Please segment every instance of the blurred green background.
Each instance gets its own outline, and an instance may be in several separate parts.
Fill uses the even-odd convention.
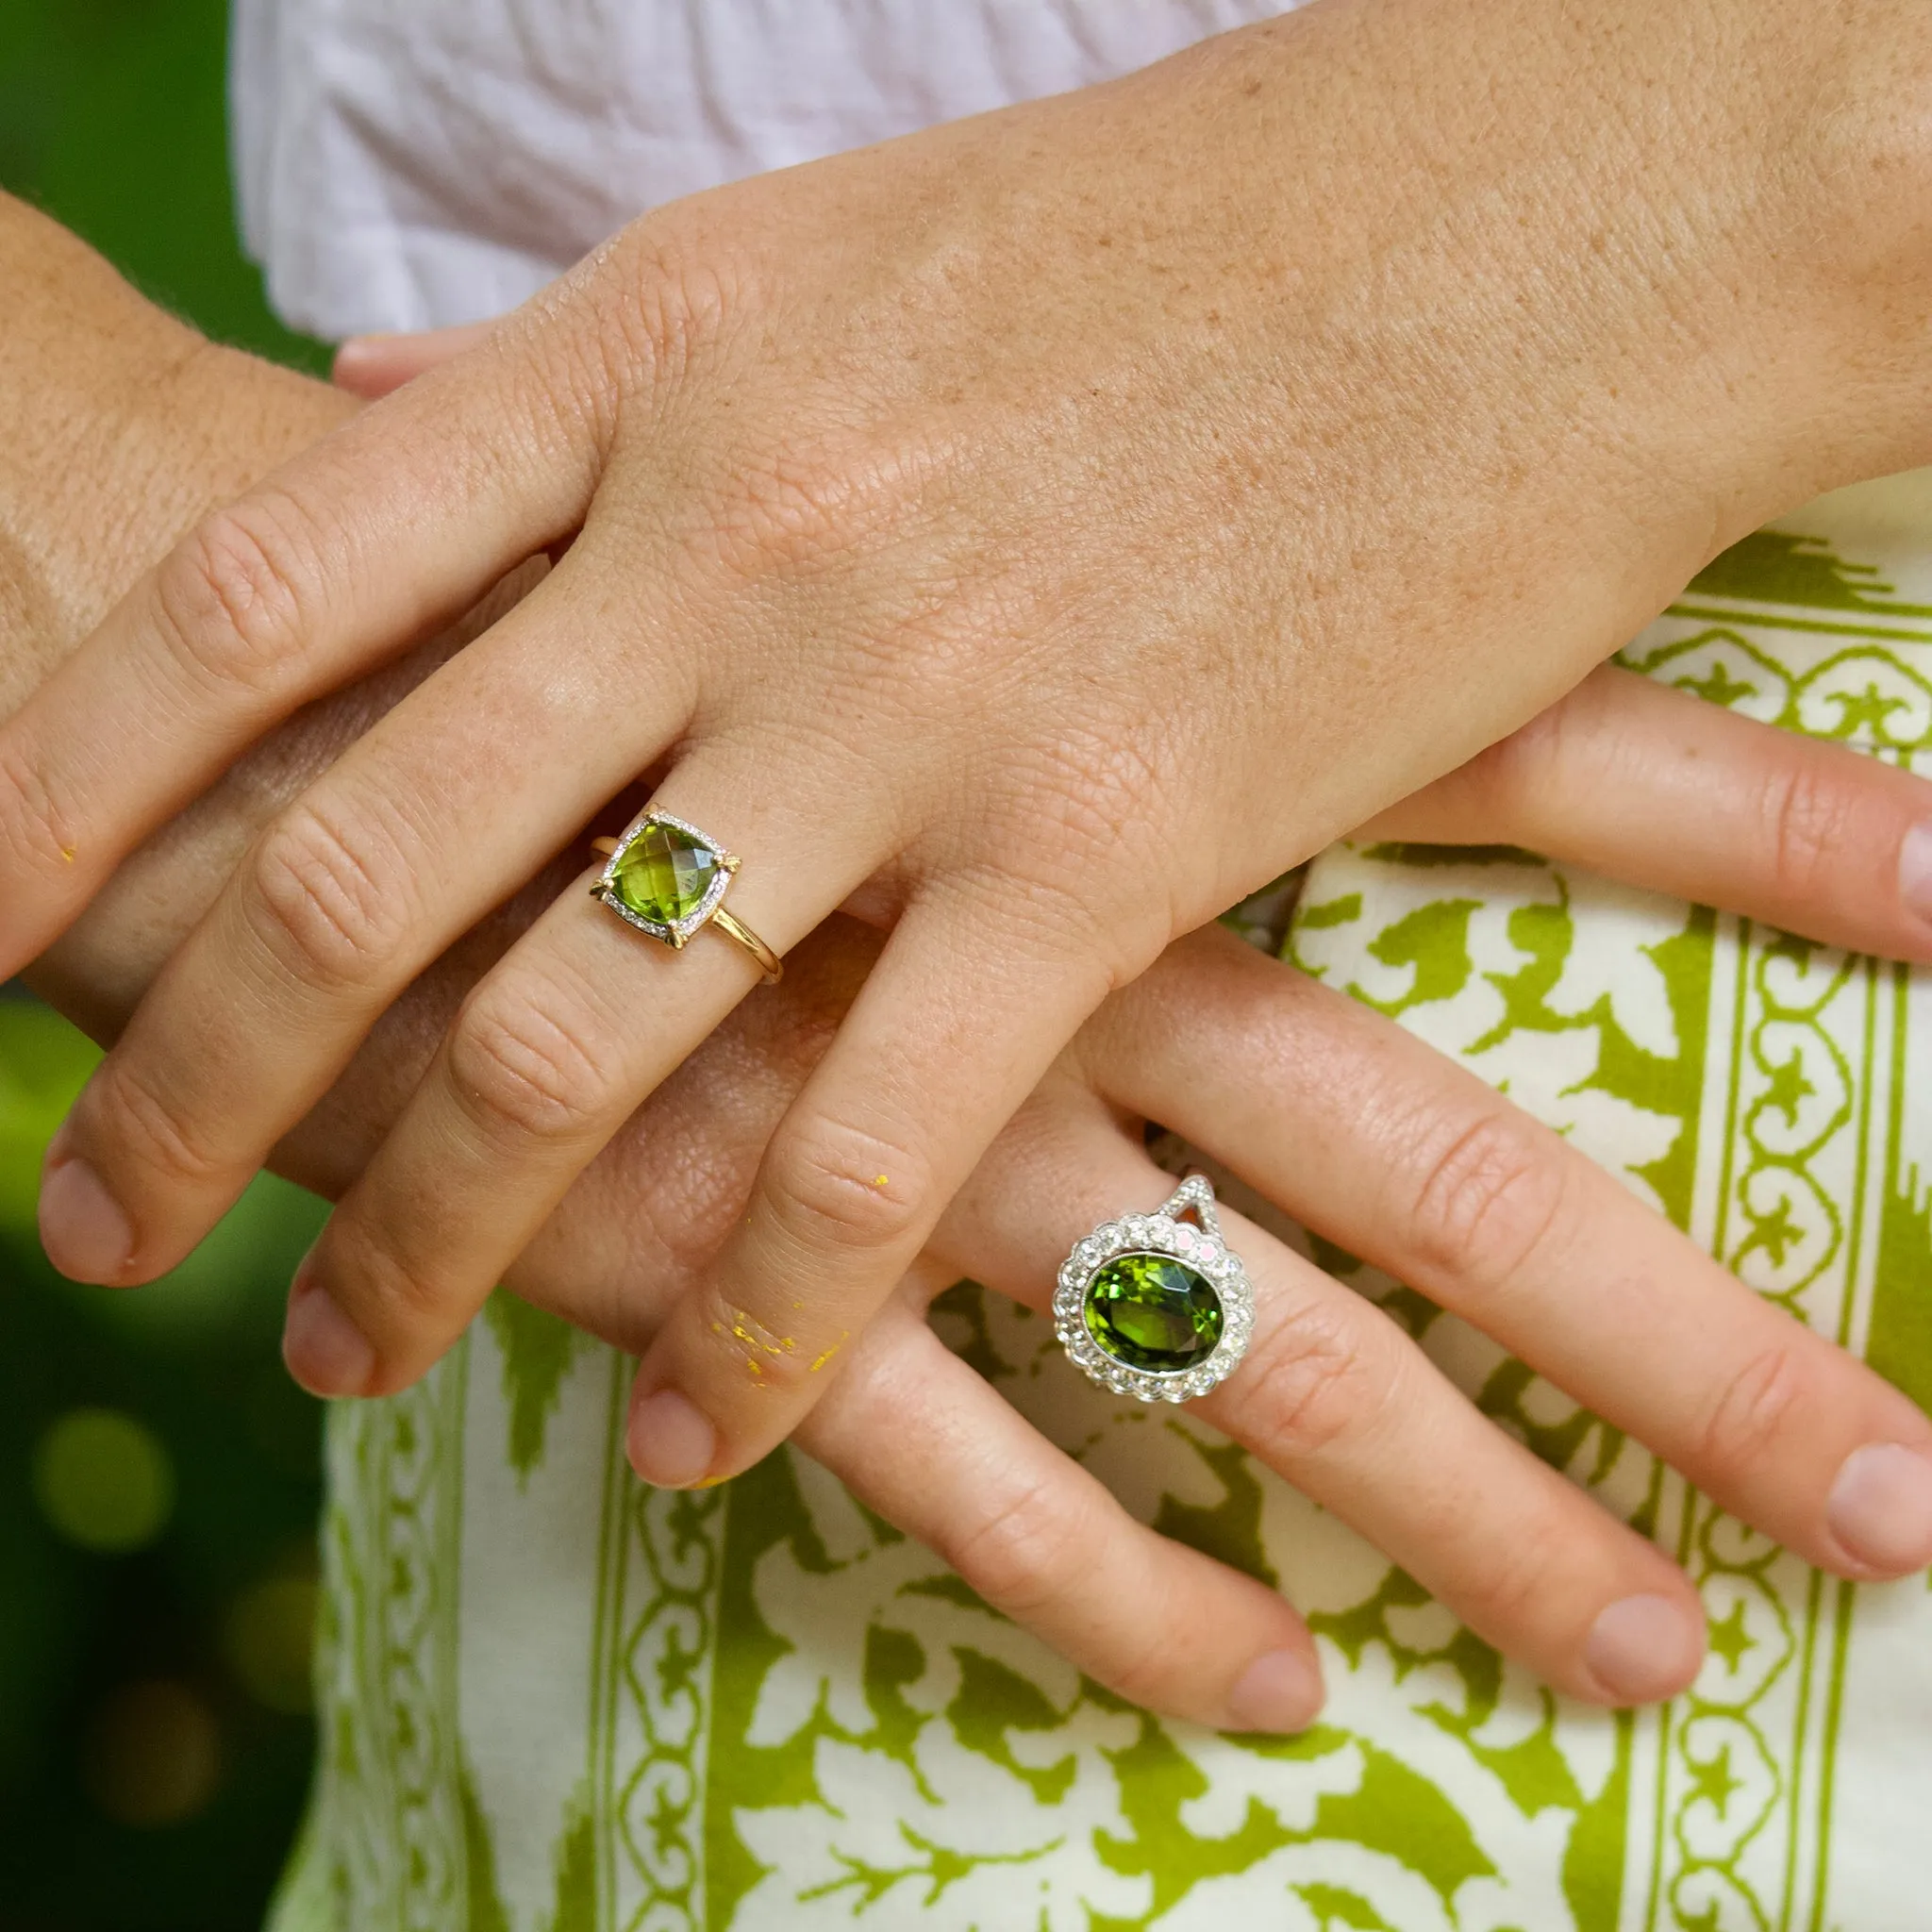
[[[95,1054],[65,1023],[11,989],[0,991],[0,1932],[251,1932],[259,1924],[305,1799],[312,1743],[308,1665],[319,1486],[319,1411],[282,1374],[276,1348],[284,1284],[321,1220],[318,1204],[280,1183],[260,1182],[198,1255],[163,1283],[125,1296],[70,1287],[50,1272],[34,1233],[39,1158]],[[225,0],[0,0],[0,187],[34,200],[91,240],[149,292],[216,335],[313,370],[324,352],[276,325],[236,240],[224,129]]]

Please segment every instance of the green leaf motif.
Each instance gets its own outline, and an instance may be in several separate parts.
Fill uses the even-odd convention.
[[[1207,1444],[1177,1424],[1168,1426],[1197,1454],[1223,1487],[1223,1498],[1217,1505],[1202,1506],[1181,1501],[1165,1491],[1153,1526],[1159,1534],[1187,1544],[1276,1589],[1280,1576],[1266,1557],[1262,1535],[1263,1492],[1245,1450],[1239,1443]]]
[[[945,1713],[960,1744],[985,1757],[1028,1785],[1041,1805],[1061,1802],[1076,1775],[1076,1760],[1071,1753],[1048,1767],[1033,1768],[1018,1761],[1008,1740],[1008,1731],[1049,1732],[1058,1728],[1064,1718],[1035,1684],[996,1660],[970,1648],[955,1646],[954,1655],[960,1667],[959,1690]]]
[[[1310,1830],[1288,1834],[1292,1842],[1346,1840],[1396,1859],[1432,1885],[1453,1915],[1455,1894],[1470,1879],[1495,1875],[1496,1867],[1483,1852],[1462,1812],[1429,1780],[1378,1746],[1357,1740],[1364,1760],[1364,1776],[1354,1792],[1323,1796]]]
[[[1357,891],[1320,905],[1302,907],[1297,913],[1297,924],[1312,929],[1327,929],[1350,924],[1362,916],[1362,894]]]
[[[1469,923],[1479,903],[1468,898],[1431,901],[1386,927],[1368,947],[1370,955],[1388,967],[1413,967],[1414,975],[1408,991],[1391,1000],[1379,1000],[1357,985],[1349,989],[1357,999],[1391,1018],[1398,1017],[1415,1006],[1454,999],[1467,984],[1474,971],[1469,940]]]
[[[1876,1273],[1866,1357],[1871,1366],[1924,1408],[1932,1409],[1932,1296],[1926,1290],[1932,1279],[1932,1169],[1921,1165],[1906,1114],[1906,1001],[1900,997],[1893,1042],[1892,1108],[1888,1132],[1890,1171],[1879,1222]],[[1893,968],[1902,996],[1907,983],[1906,967]]]
[[[850,1889],[854,1894],[852,1908],[855,1919],[908,1879],[924,1879],[927,1887],[923,1904],[930,1908],[948,1889],[976,1870],[990,1866],[1012,1866],[1032,1863],[1058,1849],[1065,1840],[1058,1838],[1037,1847],[1006,1854],[965,1854],[929,1840],[901,1821],[898,1828],[901,1837],[917,1856],[903,1866],[875,1866],[835,1848],[833,1857],[846,1870],[843,1876],[806,1890],[799,1894],[802,1901],[812,1901]]]
[[[570,1812],[564,1835],[557,1847],[555,1903],[547,1932],[598,1932],[595,1819],[588,1795],[581,1795]]]
[[[461,1817],[468,1874],[467,1890],[468,1901],[467,1932],[512,1932],[499,1891],[493,1840],[475,1791],[473,1774],[466,1760],[458,1766],[458,1795]]]
[[[559,1404],[562,1387],[584,1336],[558,1318],[499,1288],[485,1304],[486,1318],[502,1357],[504,1392],[509,1412],[507,1457],[522,1485],[542,1461],[549,1418]]]
[[[1360,1894],[1331,1885],[1316,1882],[1296,1886],[1292,1889],[1317,1916],[1321,1932],[1338,1932],[1338,1928],[1346,1928],[1346,1932],[1401,1932],[1401,1928],[1391,1926]]]
[[[1897,601],[1890,586],[1879,580],[1875,567],[1846,562],[1822,539],[1766,529],[1750,534],[1706,564],[1687,588],[1688,595],[1738,598],[1803,608],[1903,615],[1932,615],[1932,609]]]

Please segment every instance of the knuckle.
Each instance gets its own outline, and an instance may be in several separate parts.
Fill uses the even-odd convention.
[[[0,819],[8,850],[32,874],[59,877],[73,866],[78,839],[74,818],[61,801],[51,777],[14,741],[16,733],[0,733]]]
[[[1767,1469],[1778,1443],[1791,1432],[1794,1415],[1811,1392],[1812,1376],[1805,1357],[1809,1354],[1802,1336],[1777,1341],[1748,1357],[1727,1379],[1697,1432],[1698,1479],[1708,1486],[1738,1483]]]
[[[401,893],[369,855],[375,841],[366,827],[340,819],[314,804],[297,807],[273,828],[258,849],[247,904],[252,918],[276,956],[306,983],[323,986],[353,985],[367,982],[400,953],[412,928],[411,911]]]
[[[1257,1341],[1246,1379],[1247,1435],[1263,1457],[1280,1467],[1301,1465],[1374,1428],[1391,1393],[1362,1337],[1341,1305],[1329,1306],[1324,1296],[1289,1312]]]
[[[352,1307],[356,1324],[381,1355],[388,1356],[406,1341],[434,1347],[448,1326],[456,1299],[445,1277],[412,1264],[365,1219],[339,1211],[328,1226],[331,1283]]]
[[[1041,770],[1041,782],[1021,807],[1025,819],[1044,819],[1053,826],[1056,849],[1064,842],[1081,866],[1093,859],[1142,861],[1158,851],[1171,819],[1168,808],[1175,793],[1174,775],[1167,750],[1143,721],[1108,716],[1106,728],[1078,727],[1064,735]],[[1021,850],[1040,850],[1037,826],[1028,840],[1024,824],[1013,825]]]
[[[625,260],[608,326],[590,332],[606,355],[613,344],[625,358],[623,369],[604,372],[627,388],[641,370],[659,380],[677,378],[712,345],[724,338],[741,311],[754,308],[757,279],[746,254],[714,237],[686,233],[686,222],[671,209],[659,209],[634,224],[617,244]]]
[[[1043,1478],[1008,1487],[977,1516],[946,1537],[940,1554],[982,1598],[1007,1614],[1024,1620],[1071,1596],[1094,1570],[1095,1504],[1084,1491],[1076,1496]]]
[[[586,1028],[550,1002],[525,991],[495,994],[475,1002],[460,1016],[450,1036],[448,1076],[461,1103],[493,1138],[513,1141],[570,1141],[595,1134],[605,1115],[609,1089]]]
[[[263,494],[212,513],[185,537],[160,566],[154,588],[164,635],[184,668],[198,681],[267,692],[282,684],[302,634],[306,606],[304,552],[294,534],[298,520],[286,497]]]
[[[1856,805],[1851,793],[1802,752],[1777,771],[1769,781],[1764,805],[1774,881],[1782,893],[1793,899],[1810,900],[1841,872],[1847,852],[1856,849]]]
[[[1559,1143],[1507,1102],[1497,1102],[1459,1129],[1445,1143],[1424,1149],[1408,1216],[1409,1248],[1417,1262],[1436,1278],[1450,1277],[1467,1285],[1506,1283],[1517,1275],[1549,1239],[1564,1209],[1568,1179]]]
[[[780,1335],[768,1327],[752,1310],[729,1304],[707,1285],[700,1316],[730,1364],[730,1380],[741,1387],[746,1381],[762,1392],[791,1399],[801,1393],[833,1357],[837,1345],[815,1355],[794,1336]]]
[[[164,1184],[198,1188],[224,1174],[227,1164],[192,1117],[125,1058],[112,1055],[105,1065],[88,1103],[101,1138],[160,1177]]]
[[[899,525],[912,506],[924,466],[914,447],[883,438],[852,436],[813,440],[803,437],[771,448],[719,479],[709,503],[705,533],[717,561],[734,575],[749,581],[810,579],[841,560],[863,552]]]
[[[806,1241],[873,1252],[891,1250],[917,1234],[928,1191],[923,1163],[908,1151],[831,1115],[819,1114],[774,1146],[768,1159],[763,1190],[786,1232]]]

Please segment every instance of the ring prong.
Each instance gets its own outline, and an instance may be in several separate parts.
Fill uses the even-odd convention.
[[[736,855],[725,854],[722,860],[723,869],[728,874],[735,874],[739,872],[741,861]]]

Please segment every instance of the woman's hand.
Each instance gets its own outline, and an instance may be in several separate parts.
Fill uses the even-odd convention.
[[[1145,1528],[939,1342],[920,1318],[931,1291],[966,1273],[1043,1312],[1059,1262],[1079,1235],[1129,1206],[1152,1207],[1172,1185],[1146,1157],[1143,1121],[1172,1125],[1272,1203],[1473,1322],[1774,1539],[1840,1574],[1893,1576],[1932,1560],[1932,1427],[1907,1398],[1748,1291],[1565,1142],[1390,1022],[1210,929],[1185,939],[1100,1010],[980,1163],[897,1299],[857,1342],[798,1438],[869,1506],[939,1552],[977,1590],[1113,1690],[1167,1713],[1240,1728],[1298,1728],[1320,1703],[1311,1645],[1276,1597]],[[1257,1288],[1258,1323],[1250,1360],[1197,1411],[1370,1539],[1486,1638],[1574,1696],[1617,1704],[1665,1696],[1688,1684],[1701,1657],[1701,1609],[1677,1568],[1480,1417],[1395,1324],[1258,1224],[1226,1216]],[[1911,929],[1850,867],[1890,830],[1885,813],[1925,809],[1925,787],[1848,752],[1788,738],[1621,673],[1604,672],[1550,718],[1387,821],[1387,836],[1509,842],[1579,824],[1625,877],[1689,888],[1839,941]],[[812,1071],[876,957],[878,937],[836,919],[808,941],[773,998],[746,1004],[667,1082],[588,1172],[512,1273],[519,1291],[631,1351],[644,1351],[732,1231],[755,1180],[760,1145]],[[1628,795],[1632,779],[1649,824],[1590,808]],[[1061,1367],[1060,1409],[1095,1400]],[[1171,1640],[1191,1627],[1222,1633],[1212,1649]]]
[[[393,712],[271,829],[85,1097],[53,1160],[47,1232],[70,1268],[100,1281],[150,1279],[201,1236],[414,975],[649,769],[658,803],[745,856],[730,908],[783,952],[848,901],[895,927],[839,1037],[774,1134],[742,1221],[642,1364],[635,1457],[655,1480],[693,1483],[741,1468],[791,1430],[825,1377],[746,1371],[736,1332],[788,1332],[809,1362],[858,1333],[925,1243],[945,1203],[1082,1021],[1184,930],[1532,716],[1637,628],[1718,544],[1822,487],[1920,454],[1929,374],[1910,117],[1857,140],[1927,39],[1922,9],[1876,5],[1856,36],[1823,1],[1641,0],[1610,15],[1533,0],[1338,0],[1123,81],[706,195],[644,218],[478,350],[384,403],[194,533],[0,737],[0,849],[9,854],[1,971],[44,946],[128,851],[277,718],[394,653],[534,550],[575,539],[547,583]],[[329,1226],[304,1274],[309,1371],[343,1392],[400,1387],[445,1347],[601,1146],[753,984],[750,961],[713,937],[674,957],[574,890],[469,998],[426,1081]]]
[[[984,1158],[895,1298],[848,1353],[798,1438],[871,1507],[938,1552],[978,1591],[1107,1686],[1163,1713],[1237,1729],[1298,1729],[1320,1708],[1319,1666],[1305,1626],[1273,1591],[1150,1530],[941,1343],[922,1317],[930,1294],[964,1273],[1042,1310],[1066,1251],[1094,1224],[1169,1191],[1146,1154],[1143,1121],[1173,1126],[1279,1208],[1460,1313],[1774,1539],[1841,1575],[1891,1577],[1932,1561],[1932,1424],[1867,1369],[1760,1300],[1569,1145],[1398,1026],[1213,929],[1188,937],[1100,1009]],[[1225,1215],[1257,1291],[1251,1357],[1197,1411],[1374,1541],[1488,1640],[1573,1696],[1622,1705],[1672,1694],[1690,1681],[1702,1656],[1700,1604],[1676,1566],[1481,1417],[1391,1321],[1262,1226]],[[1538,724],[1384,820],[1388,838],[1564,845],[1580,835],[1609,873],[1729,904],[1827,941],[1875,948],[1925,938],[1870,863],[1928,803],[1923,783],[1847,751],[1778,733],[1620,672],[1605,671]],[[767,1137],[810,1076],[879,954],[879,935],[838,917],[804,943],[782,988],[736,1010],[605,1148],[510,1273],[516,1291],[632,1352],[642,1352],[696,1286],[742,1213]],[[385,1017],[340,1086],[278,1150],[277,1166],[331,1195],[347,1191],[412,1089],[462,994],[506,943],[501,919],[462,943]],[[138,858],[126,886],[147,904],[168,898],[167,853]],[[513,930],[561,879],[554,873],[508,910]],[[1063,1405],[1099,1401],[1067,1369]]]
[[[1926,1556],[1892,1454],[1832,1475],[1848,1441],[1920,1443],[1924,1424],[1857,1367],[1766,1309],[1555,1140],[1387,1023],[1212,933],[1194,937],[1100,1014],[985,1162],[899,1302],[856,1344],[806,1428],[809,1447],[874,1507],[960,1565],[976,1587],[1105,1682],[1165,1712],[1241,1728],[1293,1727],[1315,1709],[1307,1634],[1274,1592],[1133,1523],[1090,1475],[1045,1442],[916,1319],[924,1289],[968,1268],[1039,1302],[1074,1236],[1161,1179],[1146,1168],[1135,1119],[1150,1112],[1241,1157],[1250,1179],[1327,1232],[1543,1351],[1557,1374],[1748,1508],[1761,1502],[1752,1391],[1784,1392],[1767,1526],[1846,1574],[1891,1574]],[[1268,1280],[1267,1349],[1218,1394],[1214,1418],[1385,1540],[1500,1641],[1583,1694],[1623,1700],[1674,1689],[1696,1657],[1696,1605],[1670,1565],[1474,1418],[1381,1317],[1247,1229],[1241,1241]],[[1921,792],[1898,775],[1609,675],[1382,829],[1390,836],[1596,841],[1598,863],[1875,950],[1909,950],[1910,923],[1869,858]],[[52,467],[39,487],[19,436],[0,462],[0,547],[37,568],[0,586],[0,708],[43,675],[171,526],[338,421],[341,399],[245,358],[211,351],[190,394],[156,383],[179,337],[75,243],[0,199],[0,259],[62,268],[45,304],[47,357],[0,376],[11,421]],[[516,1267],[520,1290],[639,1350],[726,1238],[754,1182],[760,1149],[823,1053],[877,950],[877,936],[831,921],[774,998],[748,1002],[617,1136]],[[42,991],[110,1040],[262,824],[319,769],[464,641],[462,631],[275,732],[140,854],[34,973]],[[430,969],[384,1017],[332,1092],[277,1148],[276,1166],[332,1196],[345,1192],[402,1109],[464,995],[568,877],[554,866]],[[1478,1500],[1486,1543],[1456,1547],[1410,1496],[1455,1474],[1434,1440],[1412,1468],[1402,1410],[1410,1391],[1500,1484]],[[1690,1335],[1682,1385],[1633,1375],[1620,1332],[1592,1363],[1589,1321],[1645,1320],[1648,1296]],[[1561,1196],[1540,1247],[1506,1277],[1501,1237]],[[1601,1309],[1592,1291],[1620,1250],[1641,1278]],[[83,379],[63,380],[84,317],[104,319]],[[1643,822],[1659,774],[1674,774],[1659,824]],[[102,452],[98,475],[75,470],[75,449]],[[55,486],[89,491],[77,517]]]

